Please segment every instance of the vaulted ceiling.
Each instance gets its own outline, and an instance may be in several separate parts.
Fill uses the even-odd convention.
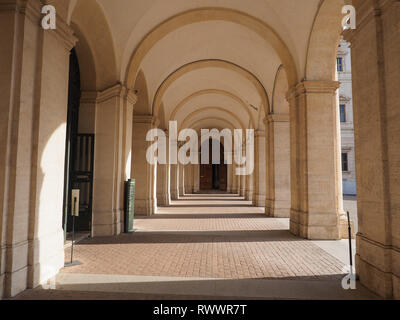
[[[83,90],[102,90],[118,82],[138,91],[139,101],[135,108],[135,113],[152,114],[162,119],[162,126],[167,126],[168,120],[177,120],[179,125],[212,121],[218,124],[218,119],[224,119],[235,126],[261,128],[266,114],[273,112],[287,112],[283,92],[305,78],[309,80],[330,80],[334,75],[334,58],[341,30],[342,8],[345,0],[201,0],[96,0],[58,0],[66,4],[70,23],[79,39],[77,49],[82,71]],[[275,103],[281,107],[274,108]]]

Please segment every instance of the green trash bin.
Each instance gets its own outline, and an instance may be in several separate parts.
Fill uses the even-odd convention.
[[[129,233],[134,231],[134,211],[135,189],[135,179],[129,179],[125,184],[125,189],[124,222],[124,231],[125,233]]]

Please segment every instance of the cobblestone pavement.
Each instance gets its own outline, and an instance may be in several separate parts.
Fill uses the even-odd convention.
[[[212,197],[198,196],[191,196],[175,202],[171,207],[160,209],[159,213],[152,217],[136,218],[135,223],[136,232],[113,237],[105,237],[83,240],[75,248],[75,258],[84,264],[63,270],[63,273],[133,275],[154,276],[241,279],[337,280],[342,277],[343,263],[310,241],[297,238],[288,232],[288,219],[267,218],[260,208],[249,207],[247,203],[239,198],[221,195]],[[66,250],[66,259],[69,259],[69,250]]]

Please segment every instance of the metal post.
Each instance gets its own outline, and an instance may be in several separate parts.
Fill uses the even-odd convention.
[[[347,211],[348,225],[349,240],[349,244],[350,262],[350,266],[351,270],[350,271],[352,276],[353,274],[353,265],[352,248],[352,235],[351,224],[350,215],[349,211]]]
[[[70,263],[68,263],[64,266],[67,267],[71,267],[79,265],[83,264],[82,263],[78,261],[73,261],[74,248],[75,234],[75,217],[77,205],[77,201],[78,202],[76,197],[74,197],[73,207],[72,218],[72,237],[71,252],[71,256]]]
[[[71,265],[73,262],[73,253],[74,249],[75,227],[75,219],[76,205],[77,199],[78,198],[74,197],[74,206],[73,211],[74,213],[72,219],[72,237],[71,254]]]

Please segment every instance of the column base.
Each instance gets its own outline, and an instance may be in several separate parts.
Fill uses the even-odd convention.
[[[14,297],[28,288],[27,286],[28,276],[28,267],[26,266],[20,270],[12,272],[13,273],[6,273],[4,279],[4,297],[6,298],[10,298]]]
[[[174,190],[175,191],[171,191],[171,200],[178,200],[178,192]]]
[[[149,216],[153,215],[154,211],[154,201],[149,199],[135,199],[135,210],[134,214],[137,215],[142,215]]]
[[[252,191],[248,190],[246,190],[245,195],[245,200],[249,201],[253,201],[253,195]]]
[[[400,250],[392,246],[386,246],[369,239],[358,233],[357,238],[356,271],[362,284],[385,299],[400,299],[400,276],[398,275],[400,263]]]
[[[64,246],[64,232],[60,227],[59,231],[53,234],[43,235],[39,237],[30,243],[31,248],[29,249],[33,250],[33,255],[29,261],[28,272],[28,288],[32,289],[44,284],[55,277],[64,266],[65,257]]]
[[[336,215],[327,213],[317,214],[318,213],[299,212],[291,208],[290,223],[290,229],[291,233],[302,238],[313,240],[340,240],[338,220]]]
[[[124,229],[124,220],[123,218],[124,214],[123,210],[115,210],[116,211],[111,210],[99,211],[100,210],[93,211],[93,216],[92,235],[93,237],[106,236],[112,236],[120,234]]]
[[[63,250],[49,261],[45,262],[38,263],[30,267],[32,273],[28,276],[32,279],[28,287],[29,289],[33,289],[39,286],[44,286],[52,282],[55,283],[54,280],[56,276],[63,267],[64,269],[65,260],[64,247]]]
[[[5,280],[5,275],[3,274],[1,275],[0,276],[0,299],[1,301],[4,297],[5,298],[4,284]]]
[[[275,201],[267,200],[266,203],[266,212],[267,216],[271,217],[282,218],[290,218],[291,209],[290,208],[290,204],[289,204],[285,201]]]
[[[157,195],[157,205],[161,207],[164,207],[169,205],[169,196],[165,194],[161,194]]]
[[[28,260],[29,250],[31,246],[28,241],[23,241],[19,243],[13,243],[8,247],[3,249],[3,259],[7,257],[7,261],[11,261],[11,265],[6,265],[5,268],[4,281],[5,279],[4,289],[4,293],[6,297],[13,297],[27,288],[28,272]]]
[[[346,216],[345,215],[341,215],[339,221],[339,228],[340,238],[343,239],[349,239],[348,225],[348,221]],[[350,220],[351,230],[351,235],[352,239],[355,239],[356,235],[354,231],[355,230],[354,225],[354,221]]]
[[[277,218],[290,218],[290,208],[276,208],[266,207],[266,212],[267,216]]]
[[[193,194],[193,188],[192,188],[188,186],[189,187],[185,187],[185,194]]]
[[[266,205],[266,196],[264,195],[257,194],[254,198],[255,202],[255,206],[260,207],[265,207]]]
[[[95,237],[112,236],[117,235],[115,232],[115,230],[121,229],[123,223],[117,223],[119,224],[111,223],[109,224],[93,224],[92,229],[92,236]]]

